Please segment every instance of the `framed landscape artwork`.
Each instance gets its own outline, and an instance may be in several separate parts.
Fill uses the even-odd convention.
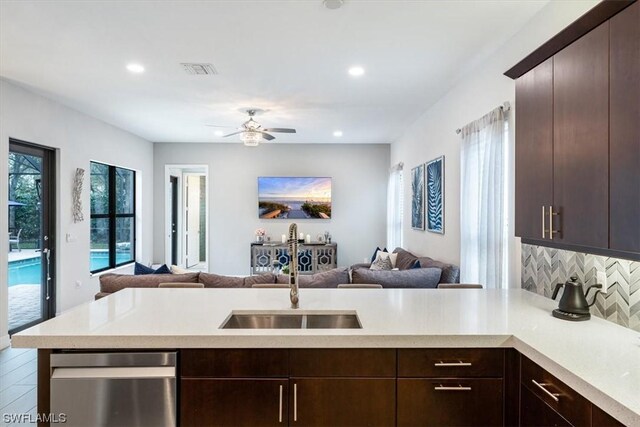
[[[424,163],[411,170],[411,186],[412,190],[411,215],[411,225],[414,230],[424,230],[425,228],[424,202],[425,188],[425,182]]]
[[[436,233],[444,234],[444,155],[426,163],[426,218],[427,230]]]
[[[330,177],[258,177],[258,207],[260,219],[332,219],[332,201],[331,197],[332,181]]]

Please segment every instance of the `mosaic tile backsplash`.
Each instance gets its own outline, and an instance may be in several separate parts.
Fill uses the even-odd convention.
[[[550,298],[556,283],[564,283],[571,276],[575,275],[587,286],[597,283],[597,271],[606,271],[609,286],[607,294],[598,293],[596,302],[591,308],[591,314],[640,332],[640,262],[631,261],[532,245],[522,244],[522,288],[545,296]],[[592,302],[593,289],[587,301]]]

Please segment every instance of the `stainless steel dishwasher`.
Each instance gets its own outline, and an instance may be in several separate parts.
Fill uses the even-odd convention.
[[[66,426],[102,426],[135,427],[150,426],[156,427],[177,426],[176,382],[176,352],[141,352],[137,353],[63,353],[51,355],[51,413],[66,414]]]

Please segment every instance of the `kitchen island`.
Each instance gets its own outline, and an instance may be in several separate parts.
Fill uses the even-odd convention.
[[[638,333],[597,318],[584,322],[570,322],[553,318],[550,313],[557,303],[524,290],[350,289],[300,289],[300,313],[320,313],[327,311],[356,312],[362,327],[358,329],[220,329],[231,313],[288,311],[289,289],[126,289],[103,299],[77,307],[62,315],[13,336],[12,346],[39,348],[41,357],[65,350],[148,351],[162,349],[183,352],[182,364],[192,358],[223,357],[214,353],[206,353],[207,349],[267,349],[292,351],[284,356],[292,364],[307,357],[300,351],[315,349],[320,353],[333,349],[388,350],[393,352],[393,373],[382,376],[400,384],[403,359],[411,364],[412,351],[423,349],[505,349],[504,364],[505,424],[518,420],[517,415],[508,414],[511,403],[520,388],[509,377],[509,371],[518,377],[522,365],[512,357],[515,350],[523,356],[522,373],[528,364],[544,370],[592,404],[625,425],[640,425],[640,341]],[[289,381],[292,366],[286,365],[284,373],[276,375]],[[46,381],[50,365],[42,363],[46,376],[41,372],[39,377]],[[565,397],[558,393],[548,392],[551,401]],[[288,421],[294,426],[293,409],[289,407],[283,411],[291,414]],[[339,372],[340,358],[333,357],[331,363]],[[197,375],[183,375],[190,367],[182,366],[177,370],[185,377]],[[375,364],[375,360],[361,360],[362,365]],[[292,397],[293,390],[287,386],[285,391]],[[344,364],[353,362],[347,354]],[[412,373],[405,377],[426,376]],[[286,404],[294,401],[285,396]],[[365,372],[364,377],[377,376]]]

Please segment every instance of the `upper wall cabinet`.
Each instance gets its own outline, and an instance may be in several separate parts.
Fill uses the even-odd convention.
[[[560,231],[551,238],[559,242],[598,248],[608,248],[608,242],[609,152],[608,147],[609,117],[609,77],[608,72],[609,24],[607,21],[554,56],[553,109],[554,113],[553,130],[554,196],[553,213],[557,213],[551,227]]]
[[[511,69],[505,74],[516,79],[516,234],[532,243],[640,259],[640,2],[603,2]],[[547,59],[533,67],[545,52]]]
[[[550,58],[521,77],[516,82],[516,160],[516,190],[515,199],[517,216],[515,222],[517,236],[533,239],[547,238],[546,222],[548,221],[546,211],[553,203],[553,59]]]
[[[610,191],[610,249],[640,253],[640,2],[636,2],[610,20]]]

